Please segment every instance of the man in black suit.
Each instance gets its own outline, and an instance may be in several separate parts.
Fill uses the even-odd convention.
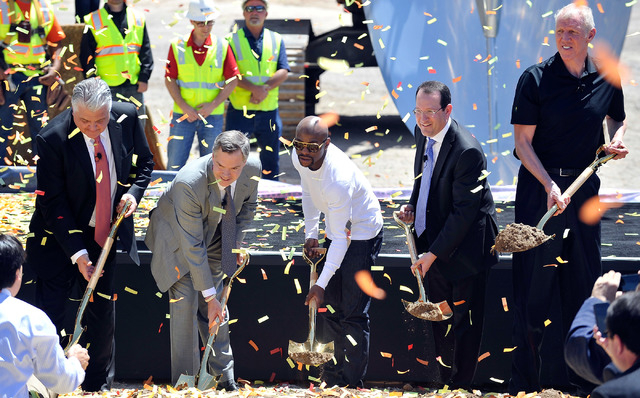
[[[115,213],[121,210],[126,200],[133,202],[118,232],[120,241],[135,263],[139,263],[134,234],[132,215],[150,180],[153,166],[152,156],[134,106],[127,103],[112,103],[109,86],[100,79],[86,79],[74,87],[72,99],[72,108],[65,111],[51,121],[36,139],[40,157],[37,164],[37,195],[35,211],[30,224],[30,236],[27,240],[27,262],[36,274],[36,305],[45,311],[60,331],[63,327],[66,303],[75,280],[84,291],[95,268],[92,261],[97,261]],[[83,320],[86,325],[85,341],[90,343],[89,352],[92,359],[82,388],[86,391],[110,389],[114,374],[114,355],[115,305],[113,296],[115,280],[115,244],[109,255]]]
[[[602,346],[611,359],[613,364],[622,372],[620,376],[601,385],[592,392],[591,397],[596,398],[631,398],[640,396],[640,336],[638,332],[640,328],[640,292],[633,292],[624,294],[612,302],[607,311],[605,322],[608,331],[596,334],[597,343]]]
[[[433,327],[436,353],[448,367],[440,367],[442,382],[457,388],[467,388],[471,383],[476,369],[483,322],[485,289],[489,268],[497,262],[497,256],[490,252],[497,230],[496,213],[489,185],[483,173],[486,169],[485,156],[478,141],[462,126],[450,117],[452,111],[451,96],[448,86],[436,81],[426,81],[417,88],[415,113],[417,124],[414,133],[417,148],[414,166],[416,178],[409,204],[401,208],[400,217],[406,222],[414,221],[418,253],[423,253],[411,269],[418,268],[423,276],[428,272],[428,287],[430,299],[435,302],[446,300],[454,311],[450,321],[433,323]]]

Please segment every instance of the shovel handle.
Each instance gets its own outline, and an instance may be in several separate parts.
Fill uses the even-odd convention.
[[[611,154],[600,158],[598,158],[591,163],[570,185],[563,194],[563,196],[572,197],[575,193],[599,167],[615,156],[615,154]],[[535,228],[542,230],[547,221],[559,210],[558,205],[554,204],[545,214],[541,219]]]

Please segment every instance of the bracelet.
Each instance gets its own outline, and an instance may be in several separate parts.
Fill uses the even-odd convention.
[[[212,301],[214,299],[215,299],[216,296],[214,295],[210,295],[212,296],[207,297],[204,299],[206,303],[208,303]]]

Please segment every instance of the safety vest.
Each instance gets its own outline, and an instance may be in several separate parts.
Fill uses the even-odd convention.
[[[91,29],[97,44],[95,58],[96,74],[102,78],[109,86],[119,86],[129,79],[132,85],[137,83],[140,69],[139,55],[143,40],[145,19],[142,14],[134,11],[132,7],[126,7],[126,14],[128,29],[124,39],[106,9],[102,8],[89,14],[84,17],[85,22]]]
[[[258,61],[246,38],[244,29],[240,29],[229,37],[229,42],[234,52],[239,70],[242,75],[242,79],[246,79],[250,82],[257,85],[263,85],[274,75],[277,70],[277,63],[281,49],[281,35],[265,28],[263,34],[263,46],[260,61]],[[251,92],[238,86],[237,86],[228,98],[235,109],[242,109],[245,105],[247,110],[266,111],[274,110],[278,108],[278,87],[270,90],[265,100],[258,104],[254,104],[250,102]]]
[[[223,40],[219,40],[211,34],[211,46],[207,46],[207,52],[206,57],[202,65],[198,65],[193,54],[193,48],[187,45],[189,37],[172,41],[171,45],[174,57],[177,63],[178,75],[176,82],[180,89],[181,96],[187,104],[194,108],[201,104],[213,101],[224,86],[225,82],[223,71],[225,61],[228,50],[228,43]],[[211,114],[220,115],[224,114],[224,103],[221,103]],[[185,113],[175,102],[173,111],[181,114]]]
[[[10,16],[10,8],[8,0],[0,0],[0,41],[4,41],[7,47],[3,52],[5,61],[13,70],[21,72],[28,76],[38,75],[47,59],[46,50],[46,38],[51,30],[54,18],[53,9],[47,0],[42,0],[32,1],[30,11],[28,16],[31,26],[31,32],[30,43],[18,43],[18,31],[10,32],[11,28],[11,23],[17,24],[26,19],[18,5],[14,3],[14,16]],[[36,32],[39,26],[44,27],[44,37],[42,37]]]

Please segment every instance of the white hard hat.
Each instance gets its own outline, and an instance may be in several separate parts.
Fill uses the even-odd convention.
[[[210,21],[216,19],[220,15],[220,11],[216,8],[215,8],[213,0],[192,0],[189,4],[188,11],[186,17],[190,20],[199,22],[203,22]]]

